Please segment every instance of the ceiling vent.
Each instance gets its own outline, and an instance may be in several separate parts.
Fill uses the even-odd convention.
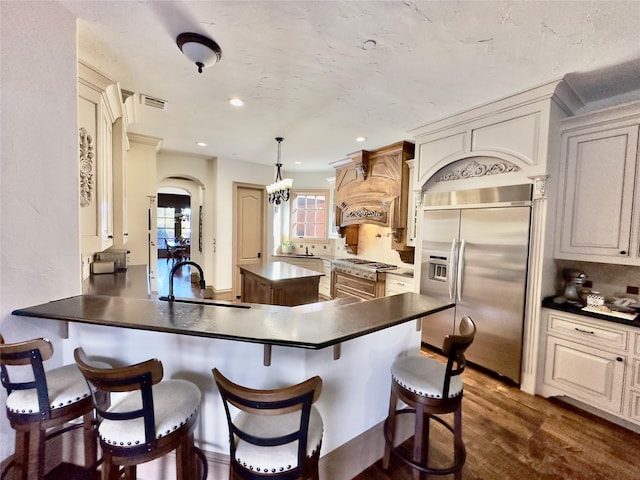
[[[146,95],[147,94],[141,94],[140,97],[141,103],[146,106],[162,110],[166,110],[168,102],[164,100]]]

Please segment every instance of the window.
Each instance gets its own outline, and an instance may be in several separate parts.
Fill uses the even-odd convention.
[[[327,222],[328,192],[324,190],[321,191],[297,191],[293,192],[291,206],[291,238],[303,240],[327,240]]]
[[[165,248],[165,239],[171,241],[175,239],[175,209],[172,207],[157,207],[157,238],[158,242],[157,245],[161,248]]]

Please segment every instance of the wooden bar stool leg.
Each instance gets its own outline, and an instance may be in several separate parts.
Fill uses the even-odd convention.
[[[29,440],[29,436],[28,431],[15,429],[15,447],[13,472],[21,472],[20,477],[16,475],[15,478],[19,478],[19,480],[27,480],[27,459]]]
[[[129,465],[131,466],[126,466],[124,467],[125,475],[125,479],[128,480],[136,480],[137,474],[137,470],[136,465]]]
[[[42,480],[44,476],[44,472],[45,432],[42,431],[39,423],[34,423],[29,426],[29,448],[27,461],[25,462],[28,466],[29,480]]]
[[[462,406],[461,403],[454,413],[454,460],[456,464],[461,460],[463,444],[462,433]],[[455,472],[455,480],[462,480],[462,467]]]
[[[192,433],[190,435],[185,435],[181,441],[179,446],[177,447],[176,456],[177,480],[184,480],[195,479],[195,452],[193,447],[194,443],[194,437]]]
[[[424,408],[420,405],[416,405],[414,436],[413,461],[422,465],[424,453],[424,445],[423,443],[424,439],[425,419]],[[417,470],[413,470],[413,476],[415,480],[420,480],[422,474]]]
[[[422,453],[420,461],[421,465],[428,466],[429,460],[430,436],[430,425],[431,415],[423,413],[424,419],[422,427]],[[428,477],[423,472],[420,477],[421,479]]]
[[[84,449],[84,464],[86,468],[94,468],[97,461],[97,436],[94,423],[93,413],[89,412],[83,416],[83,427]]]
[[[112,463],[112,457],[106,453],[103,453],[102,473],[101,480],[117,480],[119,476],[118,471],[118,467]]]
[[[396,413],[397,403],[398,399],[397,394],[393,388],[391,388],[388,419],[384,426],[385,430],[385,435],[390,439],[392,444],[393,444],[395,437]],[[385,470],[388,468],[391,454],[391,449],[385,440],[383,460],[382,465]]]

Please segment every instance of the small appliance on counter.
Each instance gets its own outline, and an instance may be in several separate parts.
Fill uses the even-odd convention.
[[[94,256],[94,262],[100,262],[113,263],[113,270],[110,272],[99,272],[102,273],[113,273],[117,272],[126,271],[128,266],[128,255],[130,251],[123,249],[115,249],[96,253]]]
[[[581,296],[584,283],[587,281],[587,275],[583,272],[577,269],[563,269],[564,287],[564,291],[562,296],[569,301],[582,302]]]
[[[94,260],[91,264],[91,271],[92,275],[109,274],[115,273],[115,261],[99,260]]]

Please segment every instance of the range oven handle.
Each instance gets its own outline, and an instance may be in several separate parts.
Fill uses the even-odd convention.
[[[455,254],[456,252],[457,240],[455,237],[452,241],[451,246],[449,259],[449,263],[447,275],[449,299],[450,301],[454,301],[454,288],[456,276],[456,268],[455,270],[456,263]]]
[[[458,266],[456,274],[457,286],[456,284],[457,297],[457,301],[460,302],[462,301],[462,289],[464,265],[465,241],[466,240],[462,239],[460,244],[460,248],[458,254]]]

